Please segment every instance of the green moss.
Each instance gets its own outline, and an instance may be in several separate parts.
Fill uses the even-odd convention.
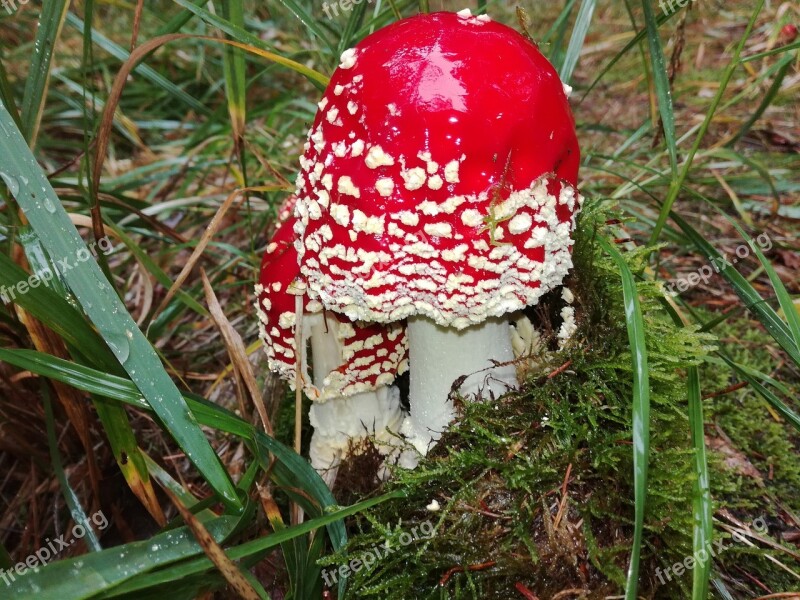
[[[749,598],[766,592],[742,575],[748,572],[773,592],[797,591],[799,582],[797,578],[776,564],[776,559],[798,573],[798,563],[779,547],[787,545],[781,539],[784,531],[796,529],[800,510],[800,435],[770,412],[768,405],[752,390],[744,388],[706,399],[707,438],[719,451],[710,455],[714,472],[711,482],[720,524],[715,534],[726,537],[728,549],[716,560],[714,576],[723,578],[729,591],[737,597]],[[762,328],[747,319],[741,318],[728,321],[717,328],[722,345],[735,361],[757,371],[770,375],[782,382],[796,381],[796,374],[787,366],[779,366],[772,339]],[[730,517],[748,525],[761,518],[768,526],[767,536],[776,547],[770,548],[761,543],[754,548],[732,538],[720,525],[731,525]],[[724,390],[737,382],[730,378],[730,372],[711,365],[702,370],[703,380],[709,392]],[[788,387],[786,400],[795,411],[800,410],[796,382],[794,388]],[[796,547],[789,547],[789,551],[797,552]]]
[[[609,211],[589,206],[582,215],[575,251],[575,272],[568,284],[575,293],[579,330],[570,346],[560,351],[553,347],[542,358],[544,366],[527,380],[520,391],[491,402],[465,404],[463,417],[415,471],[397,470],[389,487],[403,489],[407,499],[379,506],[356,521],[348,555],[328,557],[329,565],[340,565],[387,541],[398,549],[377,561],[374,567],[352,574],[349,598],[504,598],[520,596],[514,587],[521,584],[542,598],[570,588],[590,589],[592,598],[618,593],[623,586],[632,534],[633,507],[631,433],[632,375],[619,272],[597,248],[594,236],[602,234]],[[650,492],[646,520],[646,545],[642,558],[643,593],[652,593],[657,583],[651,574],[657,569],[691,554],[693,473],[683,368],[700,363],[709,350],[711,337],[675,327],[661,307],[661,293],[657,284],[641,283],[640,294],[647,325],[652,392]],[[546,297],[535,312],[543,331],[553,331],[561,304],[558,293]],[[433,536],[401,546],[400,535],[429,521],[437,527]],[[683,597],[686,583],[674,581],[657,592],[665,597]],[[642,266],[643,252],[627,255],[634,271]],[[435,498],[443,508],[432,513],[425,508]],[[547,376],[568,362],[568,366],[553,377]]]

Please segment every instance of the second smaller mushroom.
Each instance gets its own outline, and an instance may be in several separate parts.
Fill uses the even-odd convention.
[[[406,330],[401,323],[384,325],[353,322],[324,310],[320,303],[309,299],[301,279],[293,235],[294,218],[287,218],[272,237],[262,262],[260,281],[256,286],[257,308],[260,320],[260,334],[264,343],[270,369],[295,387],[296,375],[296,298],[302,297],[301,338],[303,344],[310,346],[310,352],[304,351],[300,377],[304,392],[313,402],[309,416],[313,431],[310,448],[311,462],[332,488],[340,462],[350,449],[369,438],[383,454],[388,454],[398,443],[397,433],[404,418],[398,390],[390,385],[396,377],[408,369]],[[293,199],[281,211],[286,216]]]

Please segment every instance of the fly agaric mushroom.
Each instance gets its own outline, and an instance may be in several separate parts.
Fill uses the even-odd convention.
[[[464,396],[475,392],[483,381],[485,390],[498,394],[516,385],[508,314],[536,303],[543,294],[560,285],[571,266],[571,235],[582,200],[575,189],[579,163],[579,149],[565,88],[553,67],[531,42],[512,29],[466,10],[457,14],[441,12],[404,19],[369,36],[356,47],[346,51],[322,99],[301,160],[296,211],[302,272],[311,294],[331,310],[355,319],[386,323],[407,319],[410,348],[410,414],[402,430],[423,454],[455,416],[449,396],[454,381],[467,374],[480,373],[459,387]]]
[[[295,201],[292,197],[280,212],[284,221],[272,238],[262,261],[260,281],[256,288],[261,337],[264,341],[270,369],[289,382],[294,390],[296,378],[295,308],[297,296],[303,296],[304,313],[301,321],[303,345],[310,341],[313,376],[308,376],[308,356],[304,352],[301,378],[306,395],[314,401],[310,411],[310,420],[314,430],[311,442],[310,456],[313,467],[326,473],[326,480],[331,486],[342,457],[352,442],[374,435],[380,451],[392,446],[392,431],[398,431],[403,419],[398,390],[389,386],[396,376],[407,370],[407,343],[404,325],[397,323],[383,325],[351,322],[346,318],[324,310],[319,302],[308,300],[301,280],[294,241],[294,217],[289,217]]]

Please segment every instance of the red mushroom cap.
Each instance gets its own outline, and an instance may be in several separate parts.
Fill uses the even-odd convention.
[[[794,41],[798,36],[798,27],[794,24],[790,23],[783,26],[780,32],[780,41],[785,44],[788,44]]]
[[[445,326],[461,328],[534,304],[541,295],[559,284],[571,266],[570,236],[581,199],[575,190],[580,152],[564,87],[553,67],[531,42],[515,31],[484,16],[473,17],[464,11],[458,14],[442,12],[405,19],[379,31],[345,53],[320,104],[301,163],[297,209],[302,271],[313,297],[319,297],[325,306],[353,318],[387,323],[420,313]]]
[[[319,302],[308,299],[300,275],[294,232],[295,218],[290,216],[276,231],[263,257],[259,284],[256,288],[260,335],[263,340],[270,370],[277,373],[294,388],[295,379],[296,351],[295,335],[296,299],[298,295],[304,296],[304,313],[308,315],[320,313],[323,308]],[[304,390],[311,399],[320,400],[351,395],[391,383],[397,376],[407,370],[407,340],[404,326],[398,323],[387,325],[351,322],[344,317],[325,311],[331,335],[336,335],[341,349],[341,366],[327,376],[322,389],[315,387],[305,373]],[[295,200],[292,196],[278,213],[284,217],[291,215]]]

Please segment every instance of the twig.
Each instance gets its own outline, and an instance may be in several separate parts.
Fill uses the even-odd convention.
[[[527,600],[539,600],[537,596],[525,586],[522,583],[518,582],[515,585],[515,589]]]
[[[444,586],[449,580],[453,574],[466,571],[478,571],[490,568],[496,565],[496,561],[489,561],[487,562],[475,565],[470,565],[466,567],[458,566],[453,567],[446,572],[439,582],[439,586]]]
[[[302,397],[303,383],[302,379],[303,363],[303,343],[302,320],[304,305],[304,295],[297,295],[295,299],[295,414],[294,448],[297,455],[301,454],[302,444]],[[302,521],[303,515],[301,507],[297,504],[293,502],[291,514],[293,524],[298,524]]]
[[[710,393],[703,395],[703,400],[709,399],[728,394],[743,388],[747,386],[748,382],[744,381],[730,386],[722,390],[716,392]]]
[[[547,379],[551,379],[557,376],[567,370],[571,366],[573,361],[570,359],[565,363],[552,372],[547,376]]]

